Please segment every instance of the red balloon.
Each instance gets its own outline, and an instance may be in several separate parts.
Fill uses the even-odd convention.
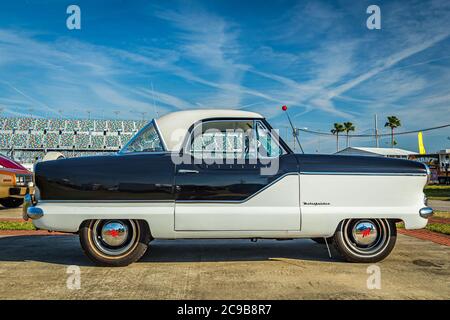
[[[282,106],[282,110],[285,111],[287,110],[287,106],[283,105],[285,106]]]

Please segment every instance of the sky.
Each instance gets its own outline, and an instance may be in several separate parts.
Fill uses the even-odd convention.
[[[0,108],[2,116],[33,116],[40,117],[150,119],[173,111],[200,108],[228,108],[259,112],[284,134],[289,123],[280,106],[287,105],[295,126],[328,133],[335,122],[353,121],[357,134],[373,133],[375,113],[379,120],[379,129],[383,134],[389,131],[383,127],[387,116],[396,115],[403,123],[398,132],[450,124],[450,2],[446,0],[418,1],[259,1],[253,0],[229,1],[116,1],[42,1],[6,0],[0,2]],[[306,153],[331,153],[336,151],[335,137],[321,137],[304,133],[300,137]],[[425,148],[431,152],[450,147],[450,128],[424,133]],[[69,30],[66,25],[68,5],[77,4],[81,11],[81,29]],[[365,10],[374,3],[381,9],[381,29],[368,30],[366,22],[370,15]],[[396,137],[399,148],[417,151],[417,138],[414,134]],[[349,141],[352,146],[375,146],[373,138],[354,138]],[[380,140],[380,147],[389,147],[390,137]],[[345,148],[345,139],[340,139],[340,148]]]

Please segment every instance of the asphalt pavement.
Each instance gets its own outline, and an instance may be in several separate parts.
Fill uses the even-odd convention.
[[[333,251],[330,260],[325,246],[306,239],[288,241],[262,240],[255,243],[245,240],[172,240],[151,242],[149,250],[140,261],[127,267],[117,268],[95,267],[83,254],[76,236],[25,236],[0,238],[0,299],[381,299],[450,299],[450,247],[445,246],[399,234],[396,247],[391,255],[384,261],[375,265],[346,263]],[[79,269],[79,290],[75,277]]]

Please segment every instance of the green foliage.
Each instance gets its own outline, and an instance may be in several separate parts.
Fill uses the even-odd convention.
[[[0,221],[0,230],[36,230],[34,226],[31,222],[22,222],[4,221]]]
[[[352,122],[344,122],[343,127],[344,125],[344,130],[347,134],[351,131],[355,131],[355,127]]]
[[[388,116],[387,119],[388,120],[385,124],[385,127],[391,127],[389,128],[394,129],[401,126],[401,121],[395,116]]]
[[[431,199],[440,200],[450,200],[450,185],[429,185],[424,188],[424,192],[427,197],[427,198]]]
[[[427,230],[431,231],[448,235],[450,235],[450,224],[436,223],[429,223],[426,227]]]

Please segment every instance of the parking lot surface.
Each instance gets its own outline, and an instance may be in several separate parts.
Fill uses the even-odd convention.
[[[399,234],[394,252],[384,261],[376,265],[380,267],[380,289],[367,289],[369,264],[353,264],[342,261],[334,251],[330,260],[325,246],[307,239],[287,241],[263,240],[254,243],[247,240],[188,240],[154,241],[141,261],[127,267],[119,268],[96,267],[84,256],[76,236],[24,236],[0,238],[0,299],[379,299],[446,299],[450,298],[450,247],[445,246]],[[67,280],[72,274],[67,272],[70,265],[80,266],[80,289],[68,289]]]

